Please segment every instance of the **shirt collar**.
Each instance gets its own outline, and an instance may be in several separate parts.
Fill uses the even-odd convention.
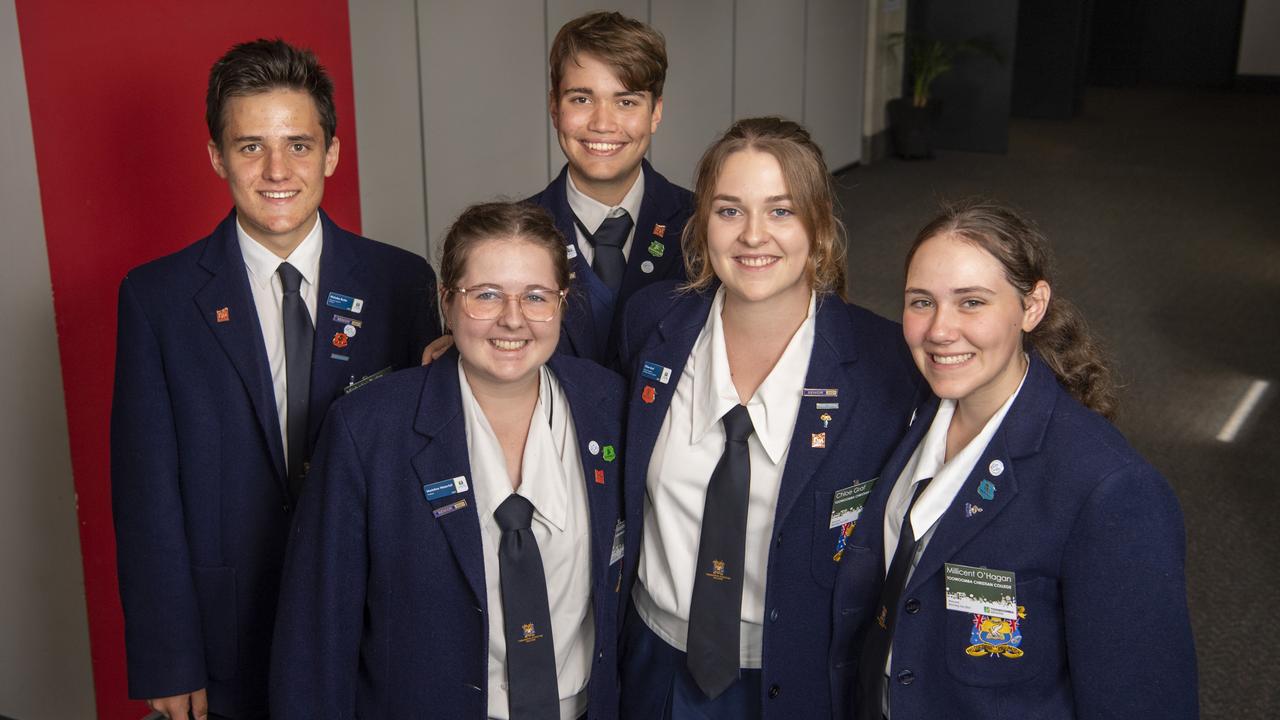
[[[537,515],[558,531],[564,531],[568,512],[567,476],[560,459],[564,449],[568,425],[568,408],[560,388],[544,365],[540,370],[539,397],[534,409],[524,451],[521,473],[523,483],[515,492],[529,500]],[[502,449],[467,380],[464,369],[458,364],[458,375],[465,420],[469,431],[467,440],[471,463],[477,512],[482,523],[490,522],[496,508],[512,494],[510,479],[506,472]]]
[[[772,462],[780,463],[789,446],[814,339],[816,295],[811,293],[807,316],[793,336],[778,361],[746,405],[757,437]],[[694,347],[694,387],[691,394],[692,442],[696,444],[735,405],[740,403],[729,369],[724,337],[722,313],[726,289],[722,285],[716,293],[707,322]]]
[[[976,436],[949,461],[945,460],[947,434],[957,402],[951,398],[942,400],[923,442],[912,478],[912,495],[915,483],[929,477],[934,479],[921,494],[911,511],[912,526],[918,539],[923,536],[937,521],[950,505],[955,496],[987,448],[1025,382],[1026,372],[1016,390],[991,417]]]
[[[638,222],[638,217],[644,194],[645,176],[642,168],[631,188],[618,205],[612,206],[604,204],[588,196],[576,187],[571,173],[566,173],[567,183],[566,194],[568,203],[573,213],[587,230],[592,233],[596,232],[605,219],[618,216],[624,211],[629,214],[633,223]]]
[[[318,214],[315,223],[304,239],[291,253],[287,258],[282,259],[255,240],[244,230],[237,217],[236,230],[239,246],[252,282],[264,287],[269,286],[281,263],[288,262],[302,275],[303,279],[313,287],[318,284],[319,265],[323,246],[323,235],[322,226]]]

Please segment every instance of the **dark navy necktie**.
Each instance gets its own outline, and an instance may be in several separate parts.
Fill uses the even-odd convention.
[[[556,665],[547,589],[541,556],[531,526],[534,507],[527,499],[512,493],[494,512],[495,519],[502,531],[498,553],[505,639],[510,720],[560,720]]]
[[[625,211],[620,216],[606,218],[594,233],[587,233],[584,227],[580,227],[594,248],[594,258],[592,264],[592,269],[600,280],[616,294],[622,283],[626,263],[623,248],[633,226],[632,218]]]
[[[692,677],[708,698],[715,699],[738,679],[740,655],[740,623],[744,576],[745,540],[750,484],[750,464],[748,440],[754,429],[746,407],[736,404],[722,419],[725,432],[725,448],[708,484],[701,529],[698,557],[691,600],[687,646],[687,667]]]
[[[309,394],[314,328],[300,290],[303,275],[286,261],[280,264],[277,271],[283,287],[282,309],[286,359],[287,459],[288,484],[292,498],[297,499],[305,473]]]
[[[882,700],[884,690],[885,666],[891,649],[894,629],[904,590],[918,545],[911,522],[911,511],[923,490],[933,478],[924,478],[917,483],[904,516],[895,552],[882,589],[877,614],[870,626],[861,652],[859,668],[859,693],[862,709],[861,718],[879,718],[883,717]]]

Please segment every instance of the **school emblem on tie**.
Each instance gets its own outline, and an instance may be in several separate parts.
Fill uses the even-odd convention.
[[[729,576],[725,575],[725,563],[720,560],[712,560],[712,571],[708,573],[705,573],[706,576],[718,581],[726,581],[731,579]]]
[[[523,635],[518,642],[525,644],[535,642],[544,636],[535,632],[535,627],[533,623],[526,623],[521,626]]]
[[[1022,640],[1021,621],[1026,618],[1025,606],[1018,605],[1017,610],[1017,618],[1009,619],[979,614],[975,614],[971,631],[970,644],[965,651],[968,655],[976,657],[989,656],[996,656],[1013,659],[1022,657],[1025,653],[1020,647]]]

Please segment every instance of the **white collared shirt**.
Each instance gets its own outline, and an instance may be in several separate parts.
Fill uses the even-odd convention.
[[[531,528],[538,545],[547,585],[562,720],[575,720],[585,714],[595,631],[591,599],[590,521],[581,458],[569,405],[558,382],[545,366],[540,371],[539,398],[533,412],[522,460],[522,483],[516,492],[531,502],[535,509]],[[501,720],[509,718],[504,620],[498,553],[502,531],[492,513],[513,492],[501,445],[474,395],[460,364],[459,377],[473,488],[481,530],[489,624],[487,716]]]
[[[568,204],[581,223],[592,233],[596,232],[605,219],[620,216],[624,211],[629,214],[633,224],[622,249],[624,257],[628,259],[644,195],[644,172],[642,168],[633,185],[617,206],[608,206],[588,196],[577,188],[570,173],[566,173],[567,182],[566,193]],[[578,251],[589,266],[592,262],[594,257],[594,246],[589,242],[575,222],[575,229]]]
[[[285,457],[288,457],[287,420],[287,378],[282,303],[283,291],[282,282],[277,272],[279,265],[287,261],[303,276],[300,292],[314,328],[315,324],[320,264],[323,247],[322,225],[317,214],[315,224],[303,240],[286,258],[282,259],[249,236],[237,219],[236,230],[241,253],[245,263],[252,295],[260,325],[270,370]]]
[[[887,501],[883,525],[884,549],[886,576],[893,560],[906,512],[917,483],[927,478],[933,478],[911,509],[911,525],[917,544],[907,578],[908,582],[933,535],[939,520],[949,507],[986,449],[1020,391],[1026,377],[1026,372],[1018,387],[991,417],[977,435],[948,462],[945,457],[948,430],[956,407],[956,400],[942,399],[927,433],[901,472]],[[885,683],[882,704],[885,717],[889,716],[889,683]],[[892,645],[885,666],[885,675],[889,675],[892,665]]]
[[[730,374],[721,316],[726,290],[718,289],[711,311],[679,379],[653,451],[647,476],[643,540],[638,568],[640,582],[633,593],[639,615],[653,632],[681,652],[686,649],[689,615],[708,483],[726,445],[721,417],[740,402]],[[811,295],[807,317],[796,331],[779,360],[746,405],[755,431],[748,442],[751,471],[744,562],[744,583],[741,612],[740,667],[761,668],[767,567],[778,493],[798,413],[815,334],[815,298]]]

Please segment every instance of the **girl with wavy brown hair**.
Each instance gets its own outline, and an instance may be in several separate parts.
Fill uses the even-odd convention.
[[[919,407],[911,429],[880,476],[886,481],[864,509],[863,521],[851,536],[837,581],[834,659],[845,668],[836,714],[873,720],[916,717],[1196,718],[1196,662],[1186,605],[1184,527],[1178,501],[1161,475],[1138,455],[1108,421],[1116,406],[1110,371],[1077,310],[1053,292],[1052,255],[1041,231],[1008,207],[980,199],[949,206],[919,232],[907,258],[903,330],[909,349],[934,395]]]
[[[632,600],[626,623],[622,668],[623,716],[639,718],[695,718],[829,717],[832,697],[826,655],[831,629],[831,589],[845,536],[856,510],[847,498],[864,496],[907,424],[917,379],[895,324],[845,301],[844,236],[835,214],[831,179],[820,150],[802,126],[776,117],[739,120],[707,150],[698,166],[695,211],[683,234],[688,284],[656,284],[635,295],[626,309],[621,355],[632,373],[626,456],[627,559],[623,590]]]

